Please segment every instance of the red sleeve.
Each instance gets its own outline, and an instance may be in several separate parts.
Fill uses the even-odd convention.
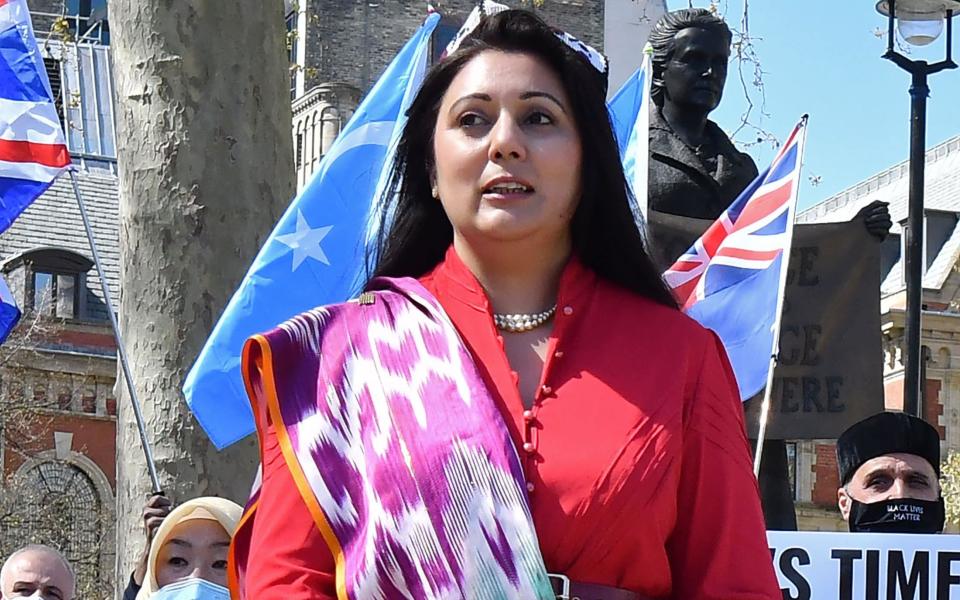
[[[263,438],[263,475],[261,493],[252,531],[245,580],[246,597],[261,600],[336,600],[335,583],[335,563],[329,548],[317,528],[285,462],[272,424],[269,424]]]
[[[757,482],[754,476],[743,420],[743,411],[734,377],[719,340],[712,333],[703,358],[699,377],[685,407],[685,425],[678,505],[678,521],[667,547],[674,576],[673,597],[677,599],[722,600],[781,600],[782,596],[769,553]]]

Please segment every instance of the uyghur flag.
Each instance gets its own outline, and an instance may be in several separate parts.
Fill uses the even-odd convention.
[[[396,145],[405,122],[405,114],[425,76],[431,49],[431,36],[441,17],[433,13],[395,58],[367,96],[321,162],[311,182],[291,204],[260,251],[222,315],[185,380],[184,393],[192,411],[217,448],[224,448],[254,431],[254,423],[240,371],[241,352],[247,337],[270,329],[300,313],[320,305],[344,301],[357,293],[367,277],[365,270],[367,246],[377,225],[377,202],[384,185]]]
[[[71,162],[43,62],[33,32],[26,0],[0,0],[0,232],[5,231],[27,207],[48,188],[53,181]]]
[[[645,218],[647,211],[647,189],[649,154],[649,122],[651,67],[651,55],[648,49],[644,51],[643,61],[640,68],[631,76],[608,103],[608,108],[619,146],[625,176],[632,189],[641,216]]]

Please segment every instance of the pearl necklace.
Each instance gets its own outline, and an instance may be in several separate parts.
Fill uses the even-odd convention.
[[[493,314],[494,323],[498,329],[511,333],[519,333],[533,330],[547,323],[556,313],[557,306],[555,304],[550,308],[540,313],[526,314]]]

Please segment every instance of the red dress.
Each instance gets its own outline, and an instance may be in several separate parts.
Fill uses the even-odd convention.
[[[625,588],[650,597],[689,600],[780,600],[781,596],[768,551],[756,480],[753,476],[737,388],[718,338],[679,312],[654,303],[597,277],[574,258],[561,276],[557,314],[539,391],[531,411],[524,412],[515,374],[511,371],[483,289],[451,249],[443,263],[420,281],[437,297],[473,354],[519,450],[527,479],[533,518],[548,572],[565,574],[575,581]],[[265,435],[263,485],[251,536],[245,581],[248,597],[263,600],[335,599],[334,562],[287,469],[272,430]]]

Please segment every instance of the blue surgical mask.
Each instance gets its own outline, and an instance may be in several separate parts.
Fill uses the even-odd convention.
[[[230,594],[227,588],[202,579],[191,578],[166,585],[151,596],[151,600],[230,600]]]

